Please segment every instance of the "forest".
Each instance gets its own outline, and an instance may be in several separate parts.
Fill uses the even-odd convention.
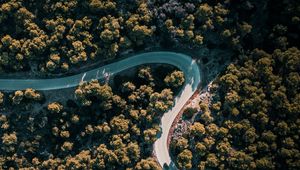
[[[17,107],[22,108],[25,113],[21,114],[14,112],[8,115],[1,114],[0,119],[1,135],[0,156],[0,166],[4,169],[12,168],[19,169],[25,168],[38,169],[134,169],[138,170],[149,169],[161,169],[156,161],[152,156],[152,146],[154,142],[160,134],[160,128],[159,126],[160,118],[164,112],[173,106],[173,99],[177,91],[185,81],[183,73],[169,66],[162,66],[154,69],[149,66],[143,66],[137,70],[135,74],[130,77],[119,75],[115,77],[115,85],[111,85],[94,80],[90,82],[83,82],[77,88],[73,90],[74,100],[70,99],[63,103],[58,101],[54,101],[50,103],[45,102],[43,92],[36,91],[32,89],[21,90],[10,93],[5,96],[2,94],[2,102],[7,108],[12,107]],[[46,104],[42,109],[35,112],[36,103],[42,103]],[[164,72],[160,72],[156,70],[164,70]]]
[[[300,23],[299,21],[300,3],[296,1],[275,1],[269,2],[267,19],[268,27],[264,27],[265,34],[264,43],[261,45],[242,46],[245,51],[248,47],[248,52],[240,53],[238,59],[227,67],[213,82],[211,95],[209,103],[200,101],[199,105],[200,109],[198,114],[196,108],[187,108],[184,113],[185,119],[192,122],[187,131],[177,136],[173,136],[170,147],[170,151],[176,164],[179,169],[300,169],[300,148],[299,144],[300,126],[300,58],[299,43]]]
[[[300,127],[300,119],[299,115],[300,109],[300,51],[296,48],[290,48],[286,50],[276,50],[271,54],[266,53],[265,51],[256,49],[245,60],[238,63],[229,65],[224,74],[215,80],[213,86],[212,102],[208,105],[204,103],[200,103],[201,113],[197,115],[193,123],[185,134],[172,141],[171,146],[171,152],[176,158],[179,169],[208,169],[212,168],[221,169],[300,169],[299,137]]]
[[[200,60],[204,67],[212,58],[201,58],[199,53],[203,50],[213,51],[217,49],[231,52],[230,63],[213,80],[210,101],[197,103],[200,109],[186,108],[182,120],[191,123],[183,134],[173,134],[169,149],[176,167],[183,170],[194,169],[300,169],[300,148],[299,144],[300,124],[300,0],[294,0],[93,0],[0,0],[0,78],[17,78],[24,77],[37,78],[62,77],[80,72],[124,58],[131,52],[138,53],[154,49],[180,52],[190,54],[195,59]],[[28,88],[15,91],[0,91],[0,169],[115,169],[158,170],[162,169],[153,155],[153,144],[162,132],[159,126],[161,116],[174,105],[174,98],[185,82],[184,74],[179,70],[170,66],[145,65],[135,69],[131,75],[116,75],[109,83],[102,80],[81,83],[78,87],[60,91],[46,92]],[[202,86],[206,86],[208,80],[203,79]],[[61,100],[54,95],[67,97]],[[221,65],[226,63],[219,59]]]
[[[168,1],[162,0],[147,1],[143,0],[59,0],[55,1],[45,0],[38,1],[32,0],[27,1],[19,0],[5,0],[1,2],[0,15],[0,55],[0,70],[2,74],[26,72],[33,76],[37,77],[63,74],[89,66],[93,63],[99,63],[108,62],[118,57],[123,53],[129,50],[139,51],[148,48],[158,46],[165,48],[186,48],[190,50],[206,46],[219,46],[223,48],[228,48],[240,51],[244,39],[251,34],[252,27],[249,23],[254,18],[247,18],[238,11],[254,8],[252,4],[245,0],[241,5],[227,1],[212,1],[204,2],[196,0],[186,0],[182,1],[172,0]],[[257,30],[253,30],[256,35]]]

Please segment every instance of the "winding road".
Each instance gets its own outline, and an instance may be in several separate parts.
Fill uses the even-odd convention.
[[[185,83],[182,89],[179,93],[175,98],[174,106],[166,113],[162,116],[161,125],[162,134],[154,144],[154,151],[158,161],[162,168],[164,164],[171,165],[171,160],[167,145],[167,140],[169,131],[174,120],[177,114],[180,110],[193,94],[196,90],[200,82],[200,70],[196,62],[190,57],[186,55],[178,53],[170,52],[150,52],[148,53],[138,54],[120,61],[115,62],[93,70],[75,75],[61,78],[47,79],[0,79],[0,90],[18,90],[22,89],[31,88],[38,90],[51,90],[68,88],[78,86],[81,81],[89,81],[93,79],[100,79],[104,78],[108,75],[112,75],[125,70],[129,68],[144,64],[157,63],[174,65],[184,73],[185,77]]]

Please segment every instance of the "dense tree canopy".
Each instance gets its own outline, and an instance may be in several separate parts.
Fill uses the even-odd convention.
[[[250,35],[252,31],[251,19],[240,14],[239,7],[251,14],[257,14],[253,7],[256,3],[248,0],[240,5],[230,1],[196,1],[188,0],[184,1],[174,0],[166,1],[156,0],[152,1],[138,0],[89,0],[85,1],[73,0],[61,1],[63,0],[53,1],[45,0],[39,1],[5,0],[0,3],[0,72],[28,71],[40,73],[62,73],[70,71],[75,67],[83,67],[96,61],[101,62],[118,57],[120,53],[130,49],[137,49],[159,45],[173,47],[189,47],[197,48],[208,44],[221,45],[237,49],[244,38]],[[292,22],[297,23],[299,17],[295,16]],[[284,42],[286,38],[282,37],[277,41]]]
[[[275,50],[271,55],[265,52],[257,49],[246,59],[236,64],[229,65],[225,73],[214,82],[214,94],[212,102],[210,106],[202,106],[202,116],[191,125],[185,137],[176,139],[172,144],[172,150],[179,168],[186,169],[207,169],[211,168],[226,169],[300,169],[299,158],[300,154],[299,149],[299,141],[300,103],[299,97],[300,91],[300,51],[296,47],[285,50]],[[212,119],[207,119],[204,115],[208,112]],[[190,162],[194,162],[193,166]]]
[[[34,78],[66,76],[87,70],[125,56],[132,51],[135,53],[154,49],[179,51],[187,54],[197,61],[203,61],[201,65],[208,74],[215,72],[214,68],[225,64],[226,57],[213,55],[215,51],[230,52],[228,59],[231,64],[221,72],[213,83],[211,100],[208,104],[203,101],[199,103],[200,115],[196,107],[186,108],[183,113],[185,123],[186,131],[182,136],[175,134],[170,146],[173,159],[178,169],[300,169],[299,139],[300,81],[300,0],[246,0],[240,1],[224,0],[52,0],[0,0],[0,78],[17,78],[30,76]],[[74,89],[65,89],[61,91],[42,92],[31,89],[22,89],[15,91],[0,91],[0,169],[135,169],[161,169],[152,155],[152,145],[160,134],[159,126],[161,115],[174,105],[173,98],[185,82],[184,74],[180,71],[172,68],[147,65],[140,68],[130,76],[116,76],[113,84],[103,83],[101,79],[82,83]],[[203,75],[203,85],[208,80]]]
[[[153,73],[151,67],[142,67],[130,78],[124,78],[123,82],[114,87],[107,84],[103,84],[96,80],[89,82],[82,82],[74,91],[75,101],[70,100],[66,102],[60,102],[54,101],[50,102],[42,100],[44,95],[40,92],[30,89],[8,93],[0,93],[1,100],[0,104],[6,101],[6,106],[24,107],[30,113],[19,114],[17,109],[10,108],[13,112],[8,115],[0,114],[0,142],[0,167],[4,169],[12,168],[19,169],[23,168],[46,169],[133,169],[141,170],[146,169],[157,170],[161,169],[156,160],[152,158],[153,145],[160,131],[159,124],[161,115],[173,106],[173,91],[169,89],[168,85],[163,83],[165,77],[159,79],[158,73]],[[143,75],[140,80],[131,78],[139,75]],[[38,103],[42,103],[42,109],[36,109]],[[154,84],[154,77],[156,82],[160,82],[158,85]]]

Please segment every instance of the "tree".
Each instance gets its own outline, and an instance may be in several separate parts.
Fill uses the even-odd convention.
[[[274,169],[275,167],[271,160],[270,159],[270,158],[263,157],[265,158],[258,159],[255,161],[256,167],[259,169]]]
[[[128,131],[129,127],[130,120],[126,119],[125,120],[125,116],[121,114],[121,115],[114,117],[110,122],[110,127],[115,131],[123,133]]]
[[[89,0],[89,3],[88,4],[91,9],[93,12],[97,12],[109,10],[112,10],[116,8],[116,3],[112,0],[107,0],[103,1],[99,0]]]
[[[73,148],[73,143],[71,142],[64,142],[62,146],[61,145],[61,150],[64,151],[71,151]]]
[[[212,123],[209,124],[205,127],[206,133],[210,135],[211,136],[217,136],[219,132],[219,128],[216,124]]]
[[[153,81],[154,80],[152,75],[150,67],[147,67],[139,69],[138,73],[138,77],[143,79],[147,81]]]
[[[175,153],[179,153],[183,151],[183,150],[188,148],[189,144],[188,146],[188,140],[183,137],[181,137],[175,140],[172,140],[171,143],[171,147],[173,152]]]
[[[241,151],[234,151],[231,156],[227,158],[228,160],[229,166],[233,168],[247,169],[251,168],[255,168],[255,163],[253,162],[254,158],[247,154]]]
[[[156,141],[157,137],[157,135],[159,132],[160,131],[156,128],[152,128],[144,130],[143,135],[144,135],[144,139],[145,143],[152,144]]]
[[[52,113],[58,113],[62,111],[63,107],[62,105],[56,102],[55,102],[48,104],[48,111],[50,111]]]
[[[38,101],[42,99],[42,95],[33,89],[29,88],[30,89],[26,89],[24,93],[24,96],[28,99],[32,99]]]
[[[227,138],[224,138],[224,140],[219,142],[216,147],[217,151],[221,154],[223,155],[224,153],[224,155],[229,154],[231,150],[232,150],[231,145],[228,141]]]
[[[152,170],[159,170],[161,169],[157,162],[152,158],[148,158],[146,159],[141,159],[141,161],[137,163],[134,169],[139,170],[145,170],[143,169]]]
[[[153,112],[161,114],[162,113],[167,111],[173,104],[173,92],[169,89],[165,89],[161,91],[161,93],[156,92],[152,94],[151,95],[149,101],[150,101],[149,105],[149,109]]]
[[[5,133],[2,137],[2,142],[3,144],[8,146],[9,145],[17,144],[17,137],[15,132],[13,132],[9,134]]]
[[[169,86],[175,88],[177,88],[183,85],[184,81],[185,81],[184,74],[182,71],[173,71],[173,72],[165,77],[164,82]]]
[[[75,95],[76,97],[82,105],[87,106],[89,106],[93,104],[92,98],[94,98],[98,99],[98,101],[102,109],[107,110],[111,109],[112,105],[112,101],[113,93],[111,87],[106,84],[102,85],[101,86],[97,80],[93,80],[90,82],[85,82],[81,83],[77,89],[75,91]]]
[[[126,100],[122,99],[121,97],[117,95],[113,95],[112,99],[112,103],[116,106],[122,109],[125,109],[127,106],[127,104]]]
[[[137,142],[132,142],[130,143],[129,143],[126,149],[127,151],[127,155],[129,156],[130,160],[138,161],[140,158],[140,148]]]
[[[207,149],[205,145],[203,143],[199,142],[195,145],[195,151],[197,151],[197,155],[202,156],[203,156],[207,153]]]
[[[250,143],[254,143],[257,137],[255,128],[251,127],[253,128],[249,128],[245,133],[243,137],[245,141],[245,142]]]
[[[205,133],[205,129],[204,125],[198,122],[195,122],[190,128],[190,132],[192,135],[202,137]]]
[[[148,7],[148,4],[143,2],[144,3],[139,3],[138,10],[137,8],[136,14],[132,14],[125,22],[125,24],[128,31],[129,29],[129,38],[139,46],[145,44],[146,40],[150,38],[153,34],[155,30],[155,27],[151,27],[150,23],[152,20],[152,11],[151,13]]]
[[[210,167],[217,168],[219,164],[220,161],[219,161],[217,157],[214,153],[209,153],[211,154],[208,154],[206,162],[206,165]]]
[[[70,169],[85,169],[92,166],[91,158],[91,154],[90,151],[86,150],[84,150],[82,151],[73,157],[67,157],[66,160],[65,164],[65,168]]]
[[[122,29],[121,27],[121,23],[123,23],[123,19],[122,17],[116,18],[109,15],[107,16],[105,16],[100,19],[100,22],[98,27],[101,32],[100,34],[100,38],[103,42],[104,47],[108,58],[114,58],[119,50],[119,44],[121,40],[121,33]]]
[[[15,105],[19,104],[20,104],[20,103],[23,99],[24,93],[21,91],[17,91],[13,94],[15,95],[12,97],[13,104],[17,104]]]
[[[271,143],[275,141],[277,137],[272,131],[264,131],[261,136],[261,140],[262,139],[266,142]]]
[[[137,103],[138,102],[146,104],[147,103],[149,98],[152,94],[154,91],[152,87],[150,86],[145,85],[141,85],[141,86],[129,95],[128,98],[129,102],[133,103]]]
[[[0,93],[0,105],[3,104],[4,100],[4,95],[1,91]]]
[[[191,169],[192,167],[192,157],[193,159],[192,152],[190,150],[186,149],[184,150],[178,155],[177,160],[178,165],[180,169]]]
[[[185,118],[189,119],[193,117],[194,114],[198,112],[197,108],[189,107],[188,107],[184,110],[183,114],[184,118]]]
[[[133,92],[136,88],[136,87],[133,83],[129,82],[125,82],[127,83],[123,83],[121,89],[123,93]]]

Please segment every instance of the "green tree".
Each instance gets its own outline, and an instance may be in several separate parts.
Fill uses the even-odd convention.
[[[190,150],[186,149],[184,150],[178,155],[177,160],[178,165],[180,169],[191,169],[192,167],[192,157],[193,159],[192,152]]]
[[[190,132],[192,135],[202,137],[204,134],[205,136],[205,129],[204,125],[199,122],[195,122],[190,128]]]
[[[157,135],[159,132],[160,131],[156,128],[152,128],[144,130],[143,134],[144,136],[144,141],[149,144],[153,144],[157,139]]]
[[[4,100],[4,95],[1,91],[0,93],[0,105],[3,104]]]
[[[153,76],[151,72],[151,68],[150,67],[147,67],[139,69],[138,73],[138,77],[143,79],[147,81],[153,81],[153,79],[154,81]]]
[[[152,112],[156,112],[160,114],[167,111],[169,109],[170,109],[173,104],[173,92],[169,89],[165,89],[161,91],[161,93],[156,92],[152,94],[151,95],[149,101],[150,99],[149,107],[151,108],[149,108]]]
[[[139,170],[145,170],[143,169],[152,170],[159,170],[161,169],[157,162],[152,158],[148,158],[146,159],[141,159],[141,161],[137,163],[134,169]]]
[[[185,109],[183,113],[184,118],[185,118],[189,119],[193,117],[194,114],[198,112],[197,108],[189,107]]]
[[[21,91],[15,91],[14,96],[12,98],[13,104],[21,104],[19,103],[23,100],[24,96],[24,93]]]
[[[188,146],[188,140],[183,137],[181,137],[177,139],[171,141],[171,148],[173,152],[174,150],[174,153],[179,153],[183,151],[183,150],[188,148],[189,144]]]
[[[164,82],[169,86],[175,88],[177,88],[183,85],[184,81],[185,81],[184,74],[182,71],[173,71],[173,72],[165,77]]]
[[[130,120],[124,118],[126,117],[124,115],[120,115],[115,117],[110,121],[110,126],[112,129],[112,130],[123,133],[128,131],[129,127]]]
[[[52,102],[54,103],[49,103],[47,107],[48,108],[48,112],[49,111],[52,113],[58,113],[62,111],[63,107],[62,105],[57,102]]]
[[[93,103],[92,98],[95,98],[99,100],[96,100],[101,102],[99,103],[102,109],[107,110],[111,109],[112,107],[112,101],[113,93],[111,87],[106,84],[102,85],[101,86],[97,80],[93,80],[90,82],[85,82],[81,83],[77,89],[75,91],[75,95],[76,97],[82,105],[86,106],[90,106]]]
[[[29,89],[31,88],[27,89],[26,89],[24,93],[24,96],[28,99],[32,99],[38,101],[42,99],[42,95],[38,92],[33,89]]]

